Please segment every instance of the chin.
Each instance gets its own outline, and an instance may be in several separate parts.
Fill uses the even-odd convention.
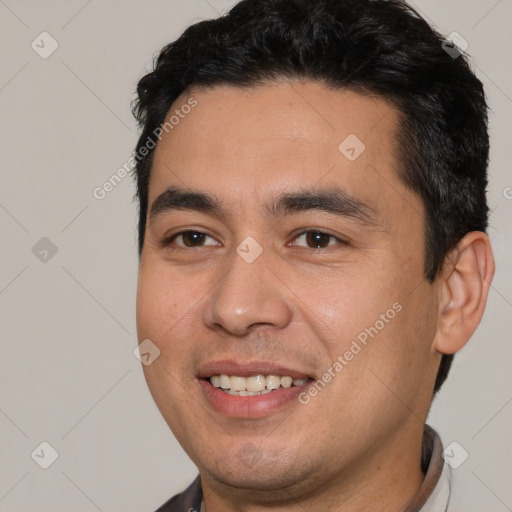
[[[211,453],[209,459],[196,462],[202,474],[207,475],[219,483],[232,489],[237,489],[242,493],[271,493],[272,500],[277,500],[282,493],[282,499],[289,499],[291,494],[286,489],[295,487],[299,481],[302,485],[314,474],[318,474],[319,468],[307,467],[305,463],[306,457],[297,458],[297,450],[294,458],[290,459],[290,453],[272,455],[257,451],[257,446],[249,442],[243,444],[229,455],[225,453]],[[264,497],[260,496],[259,500],[266,501]]]

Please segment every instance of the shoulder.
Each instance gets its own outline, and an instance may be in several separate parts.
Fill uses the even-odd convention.
[[[174,496],[158,508],[155,512],[199,512],[202,499],[202,492],[200,482],[200,477],[198,476],[190,485],[188,488],[181,493]]]

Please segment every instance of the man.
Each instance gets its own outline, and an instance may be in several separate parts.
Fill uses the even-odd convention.
[[[194,510],[223,511],[449,511],[449,468],[443,461],[441,440],[425,422],[433,397],[447,376],[453,355],[465,345],[481,320],[495,266],[486,230],[488,211],[485,194],[488,155],[487,110],[482,86],[462,56],[401,0],[244,0],[219,19],[197,23],[161,51],[153,71],[140,80],[135,111],[143,131],[137,146],[137,185],[140,204],[137,321],[139,340],[159,350],[160,356],[144,368],[147,383],[160,412],[201,474],[189,488],[160,507],[160,511]]]

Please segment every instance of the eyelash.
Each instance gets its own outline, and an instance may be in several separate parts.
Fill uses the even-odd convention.
[[[310,233],[318,234],[329,237],[337,241],[339,245],[344,246],[348,245],[348,242],[337,237],[327,232],[321,230],[313,229],[310,229],[300,232],[292,239],[295,240],[302,236],[306,235]],[[186,230],[174,234],[170,236],[165,238],[162,242],[162,247],[168,247],[179,237],[188,233],[195,233],[209,237],[213,239],[214,238],[204,232],[197,230]],[[184,250],[205,247],[200,245],[193,247],[189,247],[182,245],[178,245],[178,250]],[[333,245],[329,245],[326,247],[316,248],[300,246],[302,247],[311,249],[317,251],[331,247]]]

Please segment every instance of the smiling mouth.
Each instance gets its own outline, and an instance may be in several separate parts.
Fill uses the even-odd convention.
[[[222,375],[213,375],[206,379],[211,385],[220,391],[233,396],[257,396],[267,394],[283,389],[302,386],[312,380],[311,378],[294,379],[290,376],[268,375],[259,374],[247,377],[232,375],[220,374]]]

